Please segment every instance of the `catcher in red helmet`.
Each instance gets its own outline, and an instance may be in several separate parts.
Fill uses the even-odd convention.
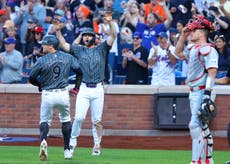
[[[209,32],[213,29],[210,21],[202,16],[198,15],[187,23],[181,34],[176,47],[175,54],[182,59],[188,59],[188,73],[186,83],[190,89],[189,95],[191,114],[189,125],[190,134],[192,139],[192,158],[191,163],[198,164],[213,164],[214,162],[212,155],[213,147],[213,139],[208,126],[210,120],[216,116],[216,107],[213,101],[215,96],[213,93],[214,79],[216,75],[218,66],[218,54],[214,47],[211,44],[207,43]]]

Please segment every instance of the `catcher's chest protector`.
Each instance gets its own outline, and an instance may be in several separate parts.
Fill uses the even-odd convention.
[[[213,46],[210,44],[205,44],[203,45],[190,45],[188,48],[189,51],[190,49],[189,62],[189,69],[188,78],[188,82],[193,82],[197,80],[198,80],[203,77],[206,71],[205,65],[204,62],[204,57],[209,55],[212,50]]]

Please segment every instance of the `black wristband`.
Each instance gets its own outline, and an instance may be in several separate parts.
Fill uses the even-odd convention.
[[[82,74],[78,74],[77,73],[76,78],[75,88],[79,89],[82,81]]]
[[[211,96],[211,91],[209,90],[205,90],[204,92],[204,96],[205,95]]]

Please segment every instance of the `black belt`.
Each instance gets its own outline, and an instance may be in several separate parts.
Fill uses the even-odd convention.
[[[85,87],[91,88],[95,88],[99,85],[100,85],[104,84],[102,82],[96,83],[90,83],[82,82],[87,86]]]
[[[13,82],[5,83],[6,84],[15,84],[22,83],[22,81],[11,81]]]
[[[66,88],[61,88],[59,89],[54,89],[44,90],[48,92],[53,92],[66,91],[68,89]]]

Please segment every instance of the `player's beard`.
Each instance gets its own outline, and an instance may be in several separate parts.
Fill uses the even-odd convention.
[[[84,43],[86,47],[91,47],[94,43],[93,39],[89,39],[91,40],[85,40]]]

